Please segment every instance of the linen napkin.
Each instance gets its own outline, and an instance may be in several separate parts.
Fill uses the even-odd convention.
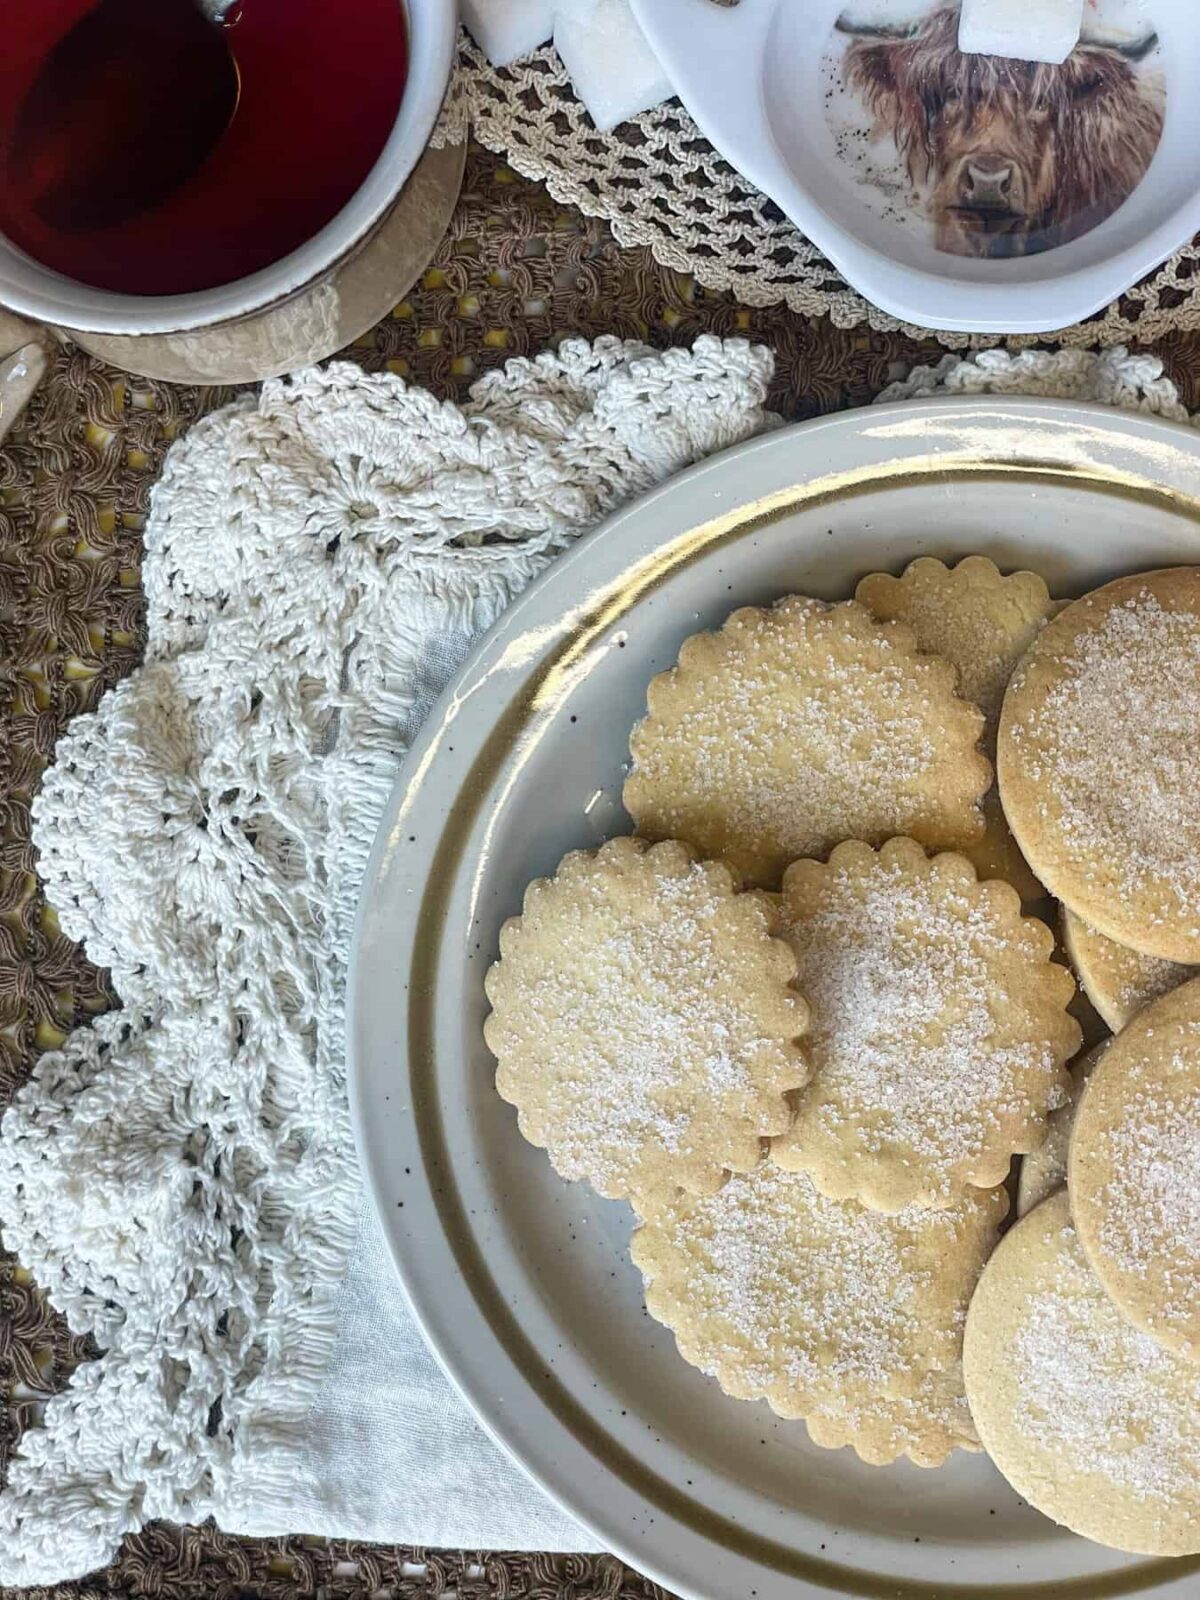
[[[35,811],[42,870],[64,927],[111,969],[125,1006],[44,1058],[0,1127],[0,1230],[77,1331],[90,1330],[106,1354],[83,1367],[22,1442],[0,1501],[0,1583],[54,1583],[105,1563],[123,1535],[155,1516],[189,1523],[212,1515],[230,1532],[294,1533],[465,1548],[595,1549],[594,1541],[537,1491],[477,1427],[420,1340],[361,1192],[349,1130],[343,1067],[345,966],[357,891],[377,819],[416,728],[475,637],[559,550],[615,506],[692,461],[774,424],[764,405],[772,358],[764,349],[702,337],[692,351],[655,352],[613,340],[573,344],[481,379],[463,409],[345,365],[277,381],[199,424],[170,452],[148,521],[144,570],[149,634],[146,664],[67,730]],[[1113,352],[994,352],[917,371],[881,399],[936,392],[1048,392],[1187,416],[1156,359]]]

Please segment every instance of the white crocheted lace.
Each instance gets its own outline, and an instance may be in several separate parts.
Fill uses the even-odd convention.
[[[1120,346],[1096,352],[1080,350],[1011,352],[996,349],[980,352],[966,359],[949,354],[935,366],[915,367],[907,377],[887,387],[875,398],[877,403],[936,395],[1020,394],[1098,402],[1131,410],[1139,410],[1174,421],[1200,425],[1200,416],[1189,413],[1181,402],[1175,384],[1164,375],[1161,359],[1149,354],[1134,354]]]
[[[63,926],[112,977],[124,1005],[43,1058],[0,1129],[0,1213],[4,1238],[77,1332],[90,1331],[102,1349],[24,1437],[0,1502],[0,1584],[50,1582],[104,1565],[124,1535],[153,1517],[193,1523],[288,1477],[288,1451],[322,1377],[359,1192],[344,1083],[344,983],[355,899],[378,817],[422,714],[477,635],[554,554],[624,499],[775,421],[763,408],[773,362],[766,349],[704,337],[693,350],[662,353],[612,339],[580,343],[483,377],[461,410],[391,377],[340,365],[273,382],[198,424],[169,454],[145,533],[146,663],[67,731],[34,809],[41,870]]]
[[[800,314],[829,316],[839,328],[859,326],[929,337],[929,331],[901,323],[864,300],[790,221],[709,145],[678,101],[668,102],[607,133],[597,133],[551,45],[505,68],[493,68],[464,32],[448,112],[439,136],[460,138],[468,120],[481,144],[504,155],[523,176],[544,182],[554,198],[607,221],[620,245],[648,246],[656,260],[712,289],[731,291],[744,305],[767,306],[782,302]],[[1049,336],[1013,336],[1004,342],[1011,347],[1051,342],[1080,348],[1157,339],[1170,330],[1200,326],[1200,242],[1193,242],[1098,316]],[[995,344],[995,336],[938,332],[933,336],[953,350]]]

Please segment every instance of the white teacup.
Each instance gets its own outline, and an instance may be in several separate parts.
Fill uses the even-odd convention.
[[[330,222],[299,248],[252,275],[206,290],[163,296],[130,295],[91,287],[46,268],[0,236],[0,304],[30,318],[86,332],[110,334],[169,333],[195,329],[241,317],[282,300],[323,277],[367,235],[396,198],[424,152],[444,98],[452,62],[457,21],[456,0],[396,0],[406,11],[410,61],[396,122],[380,156],[357,192]],[[336,26],[339,0],[328,0],[331,26]]]

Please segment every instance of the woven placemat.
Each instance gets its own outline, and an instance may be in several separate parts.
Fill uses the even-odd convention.
[[[60,931],[39,887],[30,839],[29,802],[63,726],[135,666],[141,649],[140,538],[152,485],[169,441],[229,392],[174,387],[126,377],[75,350],[63,350],[45,384],[0,451],[0,1110],[41,1052],[114,1003],[106,979]],[[767,342],[778,355],[771,404],[792,419],[866,402],[903,369],[944,354],[937,343],[802,318],[783,307],[747,308],[655,263],[647,249],[618,250],[605,225],[559,205],[483,149],[473,148],[460,206],[435,262],[409,298],[345,354],[371,369],[388,368],[446,398],[462,398],[473,377],[515,355],[534,354],[566,336],[611,333],[661,345],[689,343],[704,330]],[[261,1541],[159,1525],[128,1540],[114,1565],[91,1580],[29,1595],[235,1596],[424,1597],[633,1600],[662,1592],[611,1558],[451,1553],[295,1538]],[[0,1257],[0,1484],[8,1457],[45,1397],[61,1389],[89,1349],[56,1319],[12,1261]],[[1177,334],[1157,346],[1188,407],[1200,405],[1200,335]]]

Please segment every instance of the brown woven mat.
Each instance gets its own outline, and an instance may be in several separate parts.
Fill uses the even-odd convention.
[[[141,651],[140,536],[152,484],[170,439],[226,395],[127,378],[76,351],[66,351],[0,454],[0,1111],[39,1053],[115,1000],[105,978],[59,930],[38,886],[29,834],[29,800],[65,723],[134,667]],[[618,251],[603,225],[557,206],[543,190],[518,178],[496,157],[476,148],[452,228],[418,290],[347,354],[368,368],[389,368],[445,397],[460,398],[477,373],[514,355],[534,354],[568,335],[618,334],[662,345],[689,343],[702,331],[741,335],[773,345],[777,359],[772,405],[796,418],[868,401],[901,367],[942,356],[939,345],[808,321],[780,309],[747,309],[655,264],[646,250]],[[268,1541],[232,1538],[213,1531],[156,1526],[128,1541],[115,1565],[87,1582],[29,1594],[196,1596],[460,1596],[464,1600],[581,1600],[594,1595],[626,1600],[662,1592],[611,1558],[443,1553],[296,1538]],[[24,1427],[35,1422],[39,1398],[60,1390],[88,1350],[54,1317],[12,1261],[0,1257],[0,1475]],[[1200,398],[1200,339],[1180,334],[1159,349],[1189,406]]]

